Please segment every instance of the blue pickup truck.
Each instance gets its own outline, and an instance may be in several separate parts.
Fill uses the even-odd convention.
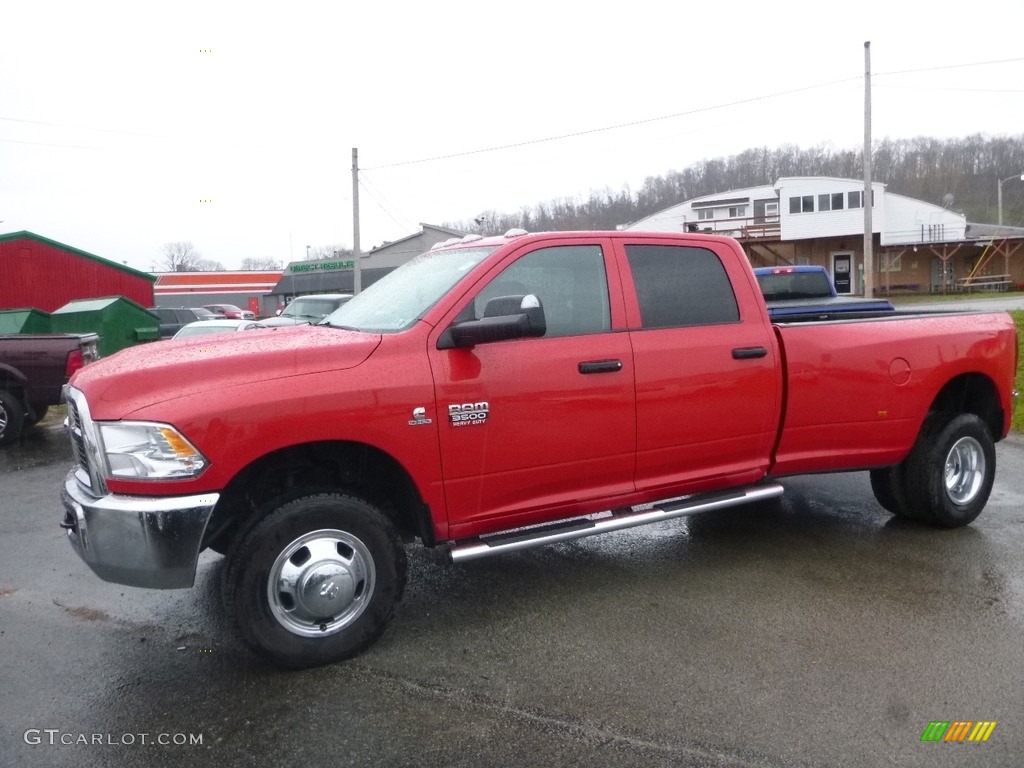
[[[757,267],[754,272],[763,293],[770,318],[793,319],[851,313],[867,313],[883,311],[895,311],[895,307],[887,300],[852,296],[841,296],[837,294],[832,279],[824,266],[800,266]]]

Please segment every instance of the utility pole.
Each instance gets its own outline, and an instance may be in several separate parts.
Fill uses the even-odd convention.
[[[864,225],[864,295],[869,298],[874,296],[873,263],[873,240],[872,209],[873,205],[871,165],[871,90],[870,41],[864,43],[865,55],[865,116],[864,131],[864,190],[863,195]]]
[[[352,148],[352,179],[353,201],[353,255],[354,261],[353,284],[353,293],[357,295],[361,292],[361,267],[359,201],[358,192],[358,148]]]

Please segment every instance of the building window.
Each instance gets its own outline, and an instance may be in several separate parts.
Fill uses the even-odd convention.
[[[778,219],[779,209],[779,205],[776,201],[771,203],[766,203],[764,210],[766,220],[773,221]]]
[[[790,197],[790,213],[801,213],[814,212],[814,195],[808,195],[800,197]]]
[[[744,206],[734,206],[729,208],[729,218],[738,218],[745,217],[747,208],[744,204]]]
[[[858,191],[854,192],[852,191],[847,193],[848,204],[847,208],[863,208],[863,191]],[[872,208],[874,205],[874,193],[872,190]]]
[[[795,265],[800,266],[806,266],[810,265],[810,258],[805,256],[797,256],[794,261]]]
[[[843,210],[843,201],[844,195],[841,193],[828,193],[818,195],[818,211]]]
[[[901,263],[902,254],[883,252],[880,255],[880,272],[900,272],[902,268]]]
[[[710,208],[704,209],[697,209],[697,216],[698,220],[710,220],[714,218],[714,209]]]

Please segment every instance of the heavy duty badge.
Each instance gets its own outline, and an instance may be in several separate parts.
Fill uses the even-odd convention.
[[[451,425],[457,427],[472,425],[477,425],[485,423],[489,414],[489,406],[488,402],[478,402],[474,403],[454,404],[448,405],[448,412]]]

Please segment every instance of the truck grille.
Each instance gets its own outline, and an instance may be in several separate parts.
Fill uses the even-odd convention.
[[[97,445],[96,429],[91,419],[87,402],[79,391],[66,385],[64,398],[67,405],[67,429],[76,466],[75,474],[80,484],[94,495],[100,495],[106,492],[105,484],[100,468],[100,461]]]
[[[69,400],[67,405],[68,421],[68,431],[70,436],[73,454],[76,463],[88,472],[88,460],[81,423],[81,417],[77,406],[73,400]]]

